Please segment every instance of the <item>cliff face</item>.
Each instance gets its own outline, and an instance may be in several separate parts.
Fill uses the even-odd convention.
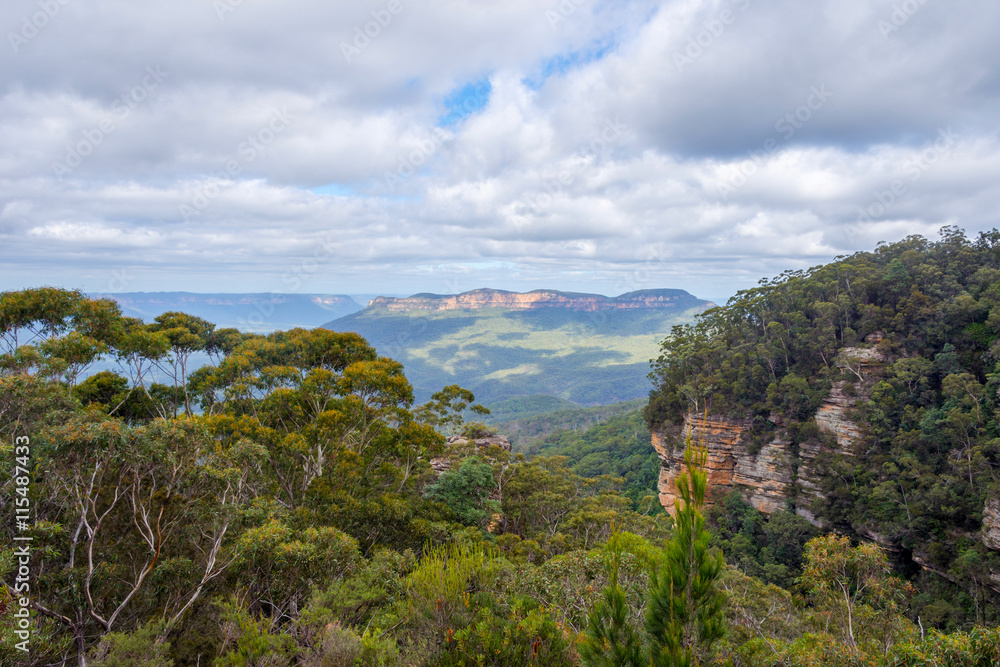
[[[709,307],[715,304],[697,299],[683,290],[647,290],[625,294],[618,297],[609,297],[601,295],[568,293],[549,290],[538,290],[526,293],[520,293],[489,289],[479,289],[456,295],[419,294],[405,298],[377,297],[368,303],[369,308],[381,308],[391,312],[474,310],[486,308],[500,308],[514,310],[526,310],[546,308],[559,308],[582,311],[653,309],[669,309],[684,310],[698,306]]]
[[[1000,550],[1000,499],[993,499],[985,505],[983,518],[982,531],[983,543],[991,549]]]
[[[733,488],[741,489],[747,502],[765,514],[770,514],[794,503],[797,513],[819,526],[819,521],[811,509],[820,498],[819,475],[816,469],[816,459],[828,450],[825,445],[814,442],[800,444],[795,452],[779,428],[774,438],[753,453],[746,437],[750,424],[745,421],[716,416],[706,417],[688,414],[681,429],[655,428],[651,440],[661,460],[659,491],[660,502],[673,516],[676,499],[676,481],[683,466],[684,437],[690,432],[692,443],[704,443],[708,454],[707,468],[709,491],[709,505]],[[836,437],[835,454],[853,456],[854,446],[862,434],[860,427],[850,419],[849,412],[857,398],[845,382],[836,382],[814,416],[820,430]],[[853,370],[861,381],[859,393],[863,394],[872,377],[879,374],[881,360],[874,348],[845,348],[837,362]],[[781,415],[772,417],[780,424]]]
[[[815,415],[816,423],[822,431],[833,434],[836,438],[839,447],[848,452],[851,445],[861,434],[859,427],[849,419],[848,412],[856,398],[845,394],[845,382],[835,382],[829,396],[825,399]]]
[[[743,422],[718,418],[687,415],[682,432],[686,435],[690,430],[692,442],[705,444],[708,455],[706,467],[711,494],[708,500],[709,505],[722,493],[735,486],[746,488],[746,500],[760,511],[769,514],[785,506],[792,480],[785,444],[779,439],[767,444],[755,454],[751,454],[744,439],[748,425]],[[676,483],[683,466],[683,439],[677,435],[671,436],[661,431],[652,433],[652,442],[661,459],[661,468],[659,482],[659,498],[665,508],[673,516],[677,499]]]

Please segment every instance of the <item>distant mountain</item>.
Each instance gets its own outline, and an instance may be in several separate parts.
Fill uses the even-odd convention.
[[[171,311],[180,311],[208,320],[220,328],[234,327],[243,331],[262,332],[291,329],[297,327],[314,328],[330,320],[361,310],[362,306],[346,295],[250,293],[244,294],[206,294],[182,292],[95,294],[91,296],[114,299],[126,315],[150,321],[160,314]]]
[[[420,401],[447,384],[459,384],[475,391],[478,400],[487,404],[524,396],[552,396],[580,405],[599,405],[645,397],[651,389],[647,377],[650,359],[658,356],[659,344],[675,324],[691,321],[696,314],[714,305],[679,289],[641,290],[616,297],[544,290],[523,293],[481,289],[456,295],[419,294],[405,298],[377,297],[362,310],[322,325],[336,331],[353,331],[367,338],[382,354],[402,361]]]
[[[563,292],[551,290],[537,290],[525,293],[520,293],[489,289],[478,289],[456,295],[418,294],[406,298],[378,297],[369,302],[369,309],[383,309],[388,312],[402,312],[464,310],[478,310],[490,308],[500,308],[518,311],[557,308],[574,311],[592,311],[658,309],[673,310],[690,307],[703,302],[683,290],[669,289],[635,291],[616,297],[610,297],[594,294]]]

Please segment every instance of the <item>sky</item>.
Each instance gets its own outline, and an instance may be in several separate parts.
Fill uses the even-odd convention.
[[[943,225],[958,225],[971,236],[998,225],[1000,206],[1000,4],[993,0],[615,0],[351,0],[3,0],[0,20],[0,291],[50,284],[93,292],[160,291],[367,294],[455,293],[485,287],[523,291],[541,288],[616,294],[642,289],[681,288],[703,298],[723,298],[787,269],[802,269],[916,233],[934,239]]]

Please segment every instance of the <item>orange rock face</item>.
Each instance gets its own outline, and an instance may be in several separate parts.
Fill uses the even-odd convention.
[[[677,498],[676,481],[682,469],[684,435],[690,432],[692,442],[705,444],[708,450],[707,467],[710,504],[734,488],[741,489],[747,502],[765,514],[770,514],[794,503],[797,513],[814,523],[819,524],[811,508],[821,497],[816,460],[825,451],[825,445],[813,442],[800,444],[796,455],[780,434],[753,454],[744,438],[749,424],[743,421],[711,416],[707,418],[688,414],[679,433],[663,426],[653,433],[653,444],[661,460],[659,495],[661,503],[672,516]],[[814,416],[820,430],[836,436],[835,454],[853,456],[854,446],[862,436],[861,428],[848,415],[858,398],[848,393],[846,382],[837,382]],[[836,363],[856,374],[862,380],[859,395],[863,395],[873,376],[880,376],[884,360],[874,347],[843,348]],[[998,504],[996,539],[1000,542],[1000,504]],[[773,417],[779,424],[780,414]]]
[[[619,297],[607,297],[603,295],[566,293],[549,290],[538,290],[526,293],[520,293],[489,289],[480,289],[456,295],[441,295],[421,294],[406,298],[378,297],[369,302],[369,307],[380,307],[392,312],[471,310],[486,308],[501,308],[513,310],[524,310],[553,307],[585,311],[649,309],[686,309],[700,305],[705,308],[713,306],[710,302],[701,301],[681,290],[648,290],[626,294]]]
[[[861,433],[857,425],[848,418],[848,413],[855,399],[844,393],[845,382],[835,382],[829,397],[824,400],[815,417],[817,424],[821,430],[836,436],[838,445],[842,450],[849,450],[852,443],[860,437]]]
[[[791,467],[787,459],[787,443],[777,440],[767,444],[757,454],[751,454],[743,437],[747,429],[746,423],[715,417],[705,417],[688,415],[682,431],[686,435],[690,430],[692,443],[705,444],[708,456],[706,470],[708,478],[709,496],[706,501],[709,506],[734,487],[743,489],[748,502],[760,511],[769,514],[787,505],[792,480]],[[659,501],[670,514],[674,515],[677,494],[676,483],[683,466],[683,438],[661,430],[652,434],[653,445],[662,460],[659,482]]]

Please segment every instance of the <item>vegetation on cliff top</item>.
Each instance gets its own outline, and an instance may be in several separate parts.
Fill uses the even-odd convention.
[[[736,295],[726,306],[707,311],[696,324],[675,327],[651,373],[656,386],[644,415],[653,428],[681,419],[691,410],[749,420],[752,438],[762,443],[782,429],[792,445],[825,445],[812,417],[836,381],[857,400],[853,416],[863,431],[851,456],[831,454],[821,462],[820,500],[810,509],[827,525],[849,534],[872,537],[893,550],[904,572],[915,579],[926,579],[917,611],[940,627],[996,619],[993,573],[1000,573],[1000,557],[985,544],[980,531],[986,502],[1000,497],[1000,232],[994,230],[969,241],[961,231],[947,226],[936,243],[915,236],[805,271],[791,271]],[[918,562],[956,584],[953,596],[928,592],[943,585],[937,575],[919,574]],[[862,357],[875,354],[862,368]]]

